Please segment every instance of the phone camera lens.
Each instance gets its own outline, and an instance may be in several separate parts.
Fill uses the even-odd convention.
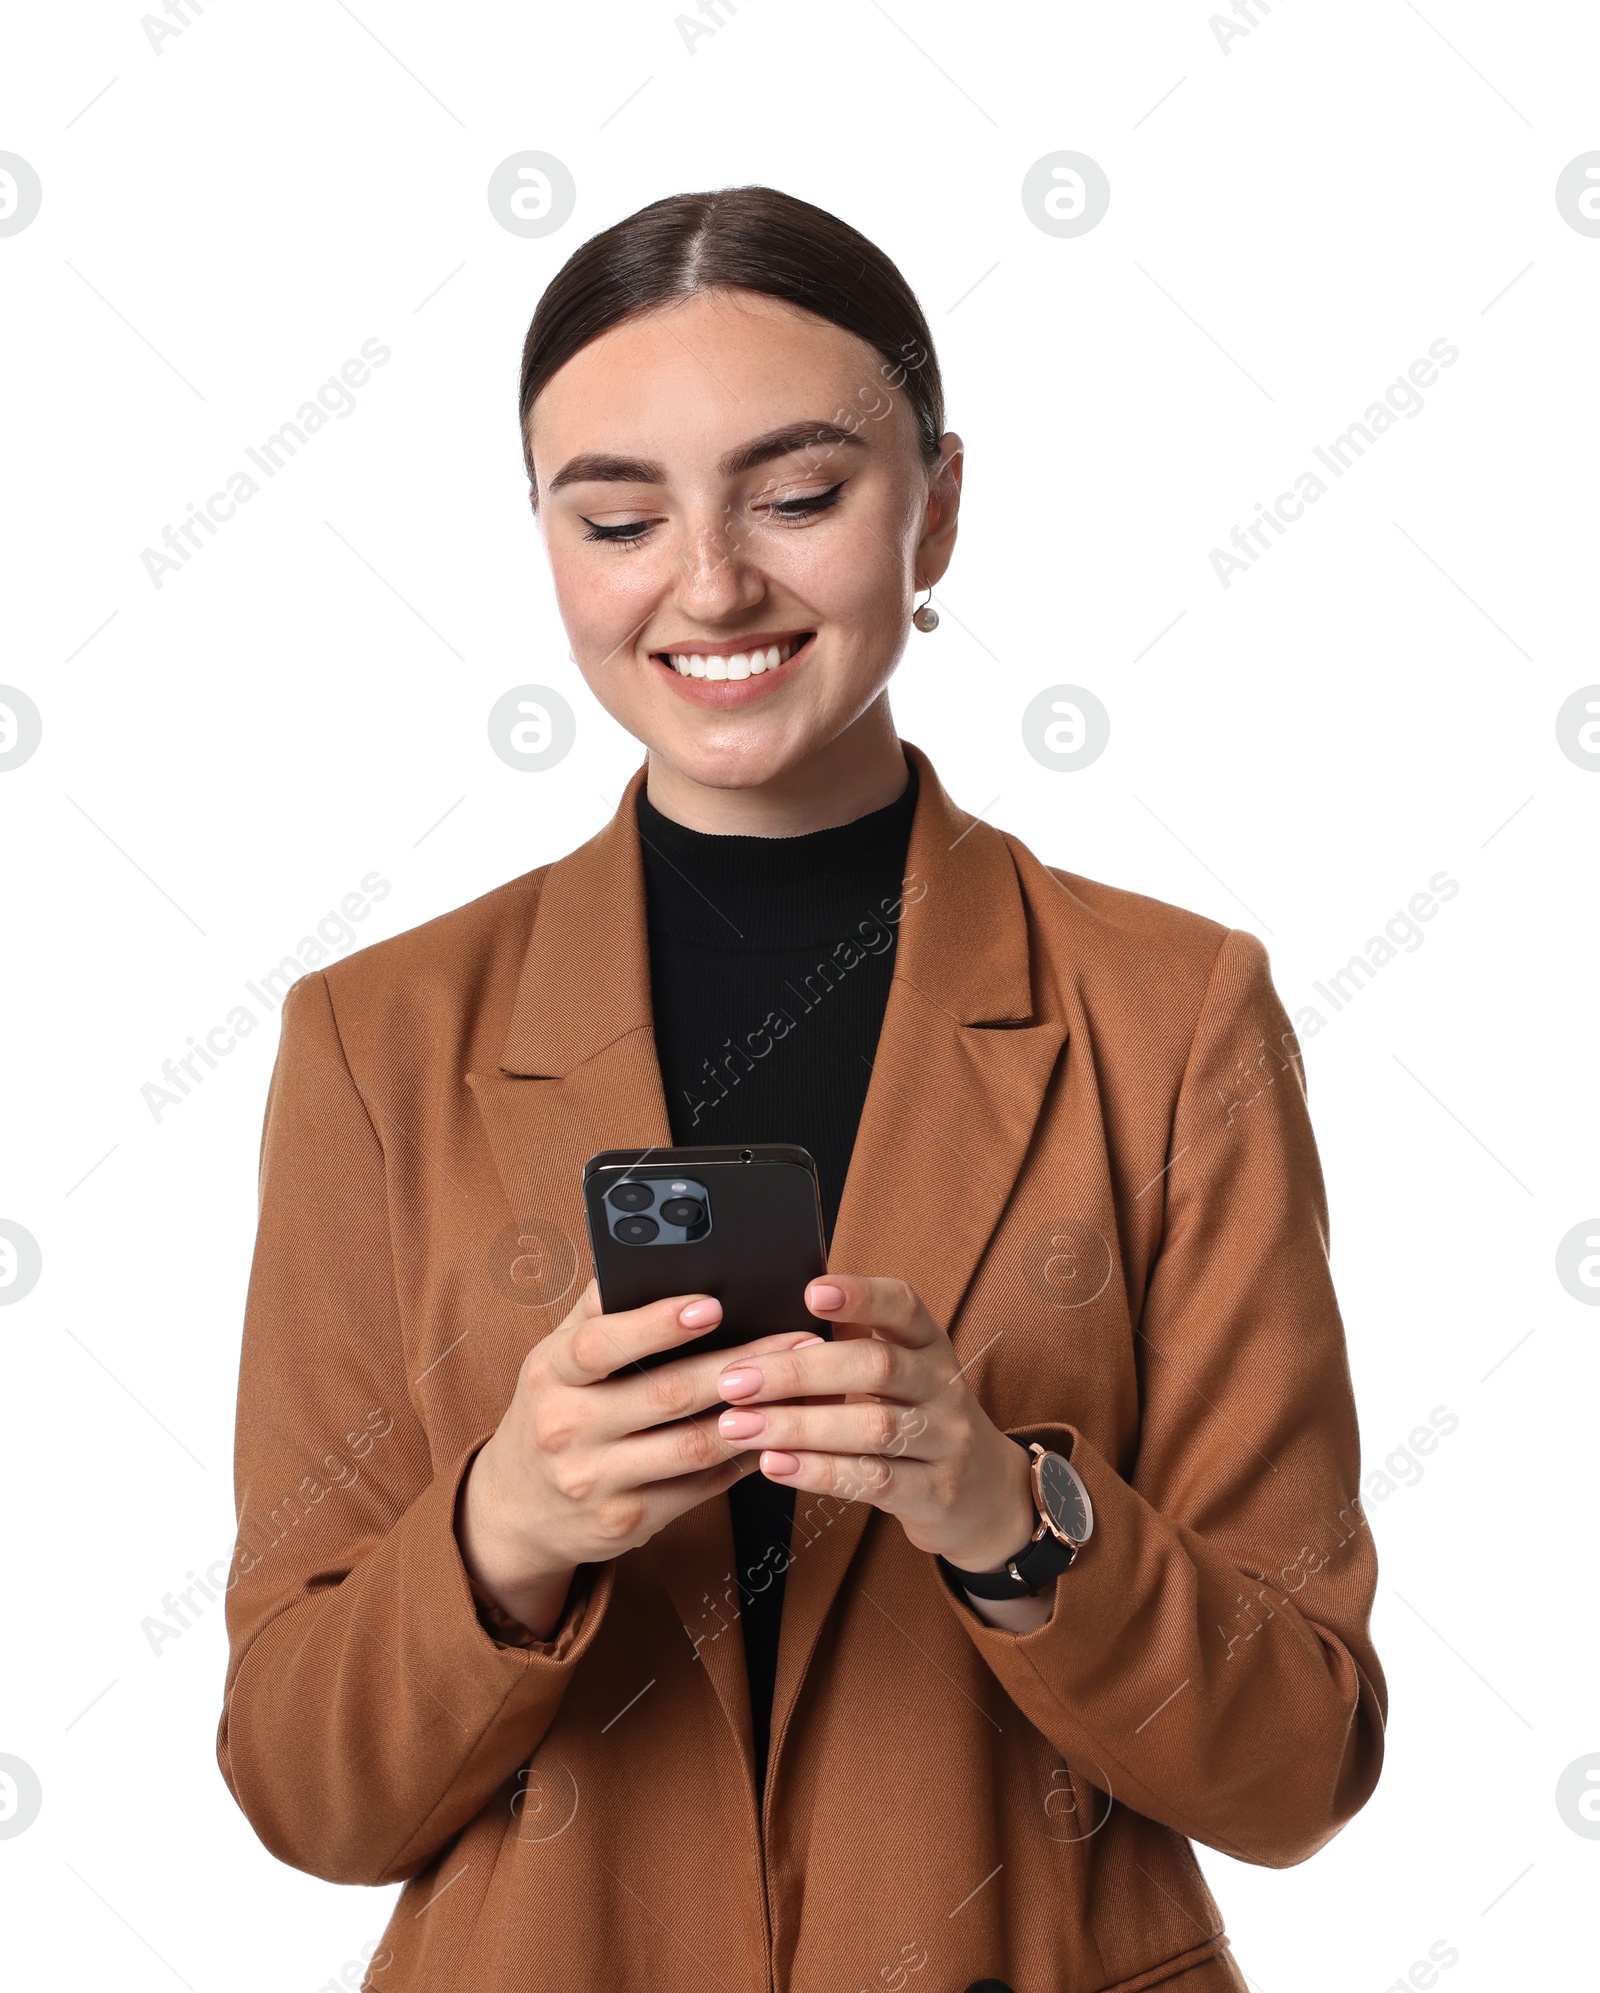
[[[672,1198],[663,1203],[660,1210],[660,1217],[668,1224],[689,1230],[701,1223],[705,1214],[704,1206],[698,1199],[686,1196]]]
[[[658,1236],[659,1226],[653,1218],[642,1216],[629,1216],[618,1221],[615,1227],[615,1234],[622,1242],[643,1245],[651,1242]]]
[[[635,1213],[647,1210],[652,1202],[652,1194],[647,1185],[637,1182],[623,1182],[612,1188],[608,1194],[610,1203],[621,1211]]]

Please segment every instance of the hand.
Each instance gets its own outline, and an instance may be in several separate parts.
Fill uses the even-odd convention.
[[[805,1296],[810,1311],[835,1323],[836,1340],[724,1362],[713,1388],[733,1406],[716,1421],[727,1444],[759,1452],[760,1468],[772,1480],[807,1492],[865,1501],[895,1516],[913,1545],[969,1570],[998,1570],[1029,1541],[1035,1522],[1028,1455],[991,1420],[965,1379],[949,1337],[905,1282],[832,1274],[811,1283]],[[973,1603],[993,1623],[1025,1630],[1049,1617],[1049,1589],[1035,1598]]]
[[[716,1379],[731,1360],[770,1359],[809,1340],[802,1332],[773,1336],[742,1346],[637,1369],[635,1359],[702,1336],[722,1319],[721,1303],[709,1296],[681,1296],[632,1311],[605,1315],[593,1281],[562,1324],[527,1353],[506,1415],[472,1462],[458,1503],[457,1534],[466,1570],[501,1609],[543,1639],[559,1622],[576,1566],[607,1561],[649,1540],[674,1517],[732,1486],[748,1469],[747,1458],[721,1438],[708,1411],[721,1401]]]

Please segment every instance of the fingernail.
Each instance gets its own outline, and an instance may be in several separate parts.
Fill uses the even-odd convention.
[[[763,1414],[752,1409],[724,1411],[719,1418],[719,1429],[725,1437],[741,1440],[756,1436],[765,1427],[766,1421]]]
[[[824,1283],[814,1285],[808,1289],[807,1297],[808,1305],[815,1311],[828,1312],[844,1306],[846,1297],[844,1291],[833,1285]]]
[[[722,1397],[747,1397],[762,1389],[763,1377],[759,1369],[741,1368],[729,1371],[718,1379],[718,1390]]]
[[[822,1344],[826,1339],[816,1335],[807,1335],[795,1343],[792,1347],[797,1349]]]
[[[760,1466],[763,1473],[774,1478],[790,1476],[797,1472],[800,1464],[798,1458],[790,1452],[767,1450],[760,1454]]]
[[[720,1303],[712,1297],[691,1302],[680,1311],[678,1318],[680,1325],[687,1327],[706,1327],[714,1325],[721,1317]]]

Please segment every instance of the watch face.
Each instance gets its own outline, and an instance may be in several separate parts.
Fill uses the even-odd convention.
[[[1077,1473],[1063,1456],[1049,1451],[1036,1457],[1041,1512],[1057,1534],[1076,1546],[1088,1541],[1093,1525],[1092,1509],[1087,1491]]]

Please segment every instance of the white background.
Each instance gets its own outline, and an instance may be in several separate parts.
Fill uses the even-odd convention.
[[[911,639],[893,700],[953,793],[1058,863],[1261,933],[1290,1014],[1314,1002],[1329,1021],[1304,1043],[1369,1470],[1443,1405],[1460,1426],[1370,1513],[1382,1564],[1375,1628],[1393,1699],[1387,1770],[1368,1808],[1309,1865],[1275,1873],[1204,1855],[1249,1983],[1269,1993],[1382,1993],[1445,1939],[1448,1991],[1591,1985],[1599,1846],[1560,1818],[1557,1776],[1600,1745],[1593,1562],[1597,1316],[1557,1281],[1557,1243],[1594,1214],[1594,832],[1600,777],[1560,752],[1556,711],[1600,674],[1592,630],[1599,245],[1557,212],[1557,173],[1600,142],[1600,23],[1588,8],[1284,0],[1223,50],[1203,0],[1124,8],[751,0],[688,51],[671,2],[598,8],[215,0],[156,51],[135,7],[82,1],[10,17],[0,137],[43,181],[39,218],[1,243],[8,681],[42,710],[43,746],[3,780],[6,1124],[0,1210],[41,1242],[43,1278],[0,1322],[7,1623],[0,1746],[39,1774],[44,1810],[0,1850],[5,1952],[19,1984],[313,1993],[380,1933],[393,1894],[332,1887],[273,1862],[235,1808],[213,1761],[225,1646],[220,1604],[155,1653],[141,1622],[232,1545],[232,1401],[275,1013],[159,1121],[140,1094],[373,869],[393,888],[337,953],[419,923],[575,846],[603,822],[639,751],[591,702],[569,660],[527,508],[514,416],[519,345],[537,294],[583,237],[664,193],[764,180],[837,211],[897,259],[925,304],[968,455],[965,520],[936,635]],[[140,558],[371,337],[394,356],[302,453],[158,589]],[[1329,493],[1225,589],[1209,557],[1440,338],[1461,357]],[[579,714],[574,752],[547,774],[514,772],[488,751],[489,706],[529,680],[562,690]],[[1022,708],[1057,683],[1090,687],[1111,712],[1110,748],[1080,773],[1044,769],[1023,747]],[[485,200],[493,167],[530,147],[564,160],[579,190],[571,221],[537,241],[500,227]],[[1061,148],[1089,153],[1110,176],[1107,219],[1075,240],[1035,227],[1019,194],[1028,167]],[[1461,890],[1340,1013],[1313,992],[1443,868]]]

